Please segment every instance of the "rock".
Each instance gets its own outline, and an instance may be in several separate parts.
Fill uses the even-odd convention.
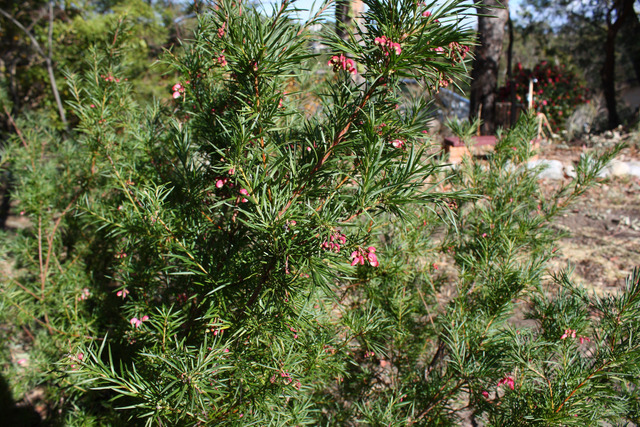
[[[577,176],[574,166],[571,164],[567,164],[569,165],[564,166],[564,174],[570,178],[574,178]]]
[[[629,173],[629,167],[628,163],[616,160],[613,160],[610,164],[607,169],[611,170],[610,171],[610,174],[614,176],[621,176],[628,175]]]
[[[532,169],[540,166],[543,168],[538,173],[538,178],[541,179],[562,180],[565,177],[564,166],[561,161],[557,160],[547,160],[544,159],[540,160],[533,160],[528,162],[528,168]]]
[[[628,175],[629,175],[640,178],[640,161],[630,161],[632,162],[627,162],[628,168]]]

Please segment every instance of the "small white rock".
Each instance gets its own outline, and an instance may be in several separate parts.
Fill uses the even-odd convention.
[[[575,178],[577,175],[574,167],[572,164],[568,164],[564,166],[564,171],[565,175],[571,178]]]
[[[640,161],[632,161],[627,163],[628,167],[628,174],[635,177],[640,177]]]
[[[625,162],[620,161],[616,160],[613,160],[610,164],[607,169],[609,169],[612,176],[621,176],[628,175],[629,173],[629,165]]]
[[[557,160],[548,160],[543,159],[539,160],[528,161],[528,167],[533,168],[539,166],[545,167],[538,173],[538,179],[543,179],[560,180],[564,179],[565,174],[564,170],[564,166],[561,161]]]

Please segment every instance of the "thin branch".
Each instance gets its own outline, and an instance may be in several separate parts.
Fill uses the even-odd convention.
[[[52,53],[53,14],[53,4],[52,0],[49,4],[49,33],[48,38],[49,50],[49,54],[46,54],[33,34],[16,19],[11,14],[0,8],[0,15],[2,15],[24,32],[31,41],[38,54],[42,56],[45,60],[52,91],[57,105],[60,118],[65,127],[67,126],[67,121],[53,72]]]
[[[41,300],[41,297],[35,294],[35,293],[28,289],[23,285],[21,283],[14,279],[13,282],[17,285],[24,291],[30,295],[34,298],[39,301]]]
[[[321,168],[331,155],[338,144],[343,141],[345,137],[358,115],[373,95],[379,84],[383,82],[384,78],[377,78],[365,95],[360,103],[353,112],[345,125],[339,133],[333,140],[331,145],[322,158],[318,160],[318,161],[307,177],[307,182],[302,183],[293,193],[292,197],[278,214],[277,219],[281,218],[302,193],[311,177]]]
[[[559,406],[554,412],[557,413],[561,410],[568,400],[580,389],[593,377],[600,372],[610,364],[612,363],[612,361],[608,361],[601,366],[584,379],[563,401]]]

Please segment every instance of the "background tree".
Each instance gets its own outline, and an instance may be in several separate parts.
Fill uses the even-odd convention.
[[[607,119],[607,127],[612,128],[621,123],[616,98],[616,83],[639,77],[640,65],[640,43],[636,34],[639,27],[637,13],[633,7],[639,3],[633,0],[595,0],[584,2],[569,0],[554,1],[544,0],[527,0],[522,20],[524,37],[538,38],[539,47],[536,51],[546,57],[559,59],[580,68],[587,83],[602,90],[608,112]],[[529,60],[536,55],[526,51]]]
[[[476,6],[478,14],[478,44],[475,50],[473,67],[471,75],[472,80],[470,92],[470,118],[476,118],[480,113],[483,120],[483,124],[481,129],[483,133],[491,133],[495,130],[494,117],[494,108],[498,78],[498,71],[502,50],[506,24],[508,20],[508,0],[501,1],[497,0],[483,0]]]
[[[339,37],[344,39],[347,35],[350,27],[352,27],[357,22],[359,17],[364,12],[364,3],[360,0],[337,0],[335,8],[336,31]]]
[[[622,28],[627,18],[634,14],[633,8],[634,0],[618,0],[611,3],[607,1],[606,16],[606,37],[604,45],[605,58],[601,73],[602,85],[608,113],[609,128],[616,128],[620,123],[620,119],[617,111],[615,83],[615,67],[616,63],[615,52],[616,37]]]

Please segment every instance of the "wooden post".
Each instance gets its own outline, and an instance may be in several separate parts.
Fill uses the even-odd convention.
[[[529,83],[528,100],[528,109],[531,110],[533,106],[533,86],[534,82],[533,79],[530,79]]]

